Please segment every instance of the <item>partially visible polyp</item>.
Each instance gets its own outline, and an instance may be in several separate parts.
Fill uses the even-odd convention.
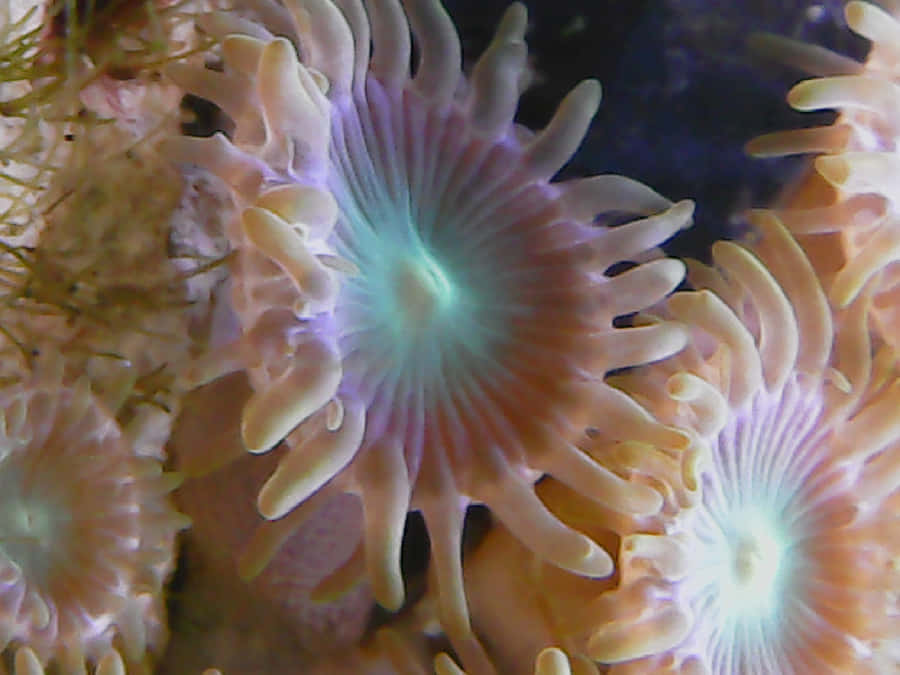
[[[750,143],[750,151],[765,156],[805,153],[816,153],[815,169],[837,191],[820,203],[808,203],[805,208],[787,208],[779,213],[788,228],[802,240],[813,258],[820,255],[806,243],[813,239],[821,249],[821,239],[838,236],[843,256],[824,265],[834,269],[827,279],[829,295],[838,308],[848,306],[868,282],[873,282],[875,293],[871,316],[881,338],[896,349],[900,344],[900,197],[898,142],[900,135],[900,25],[896,3],[884,2],[886,9],[869,2],[852,1],[846,4],[846,22],[857,33],[873,42],[866,63],[859,63],[827,52],[784,41],[775,44],[789,46],[785,59],[797,62],[797,54],[810,53],[798,62],[808,69],[812,68],[818,77],[798,83],[789,93],[788,102],[799,111],[834,109],[840,113],[833,126],[769,134]]]
[[[467,83],[460,70],[460,44],[450,19],[436,0],[376,1],[295,0],[285,7],[264,1],[253,4],[265,27],[225,13],[205,17],[204,28],[223,39],[224,72],[179,66],[169,71],[186,89],[215,101],[237,123],[234,138],[180,139],[169,146],[174,158],[207,166],[230,183],[245,209],[229,235],[240,256],[233,269],[234,305],[244,332],[238,343],[192,373],[198,383],[230,369],[248,369],[254,393],[243,410],[242,436],[250,452],[266,452],[284,438],[291,449],[260,492],[258,506],[266,518],[279,519],[312,495],[339,489],[361,495],[366,519],[365,554],[377,599],[392,609],[404,601],[398,551],[407,510],[421,509],[429,528],[445,627],[465,660],[487,668],[470,637],[458,552],[464,507],[482,501],[523,541],[545,559],[581,575],[606,576],[613,565],[605,550],[555,518],[533,494],[532,481],[549,472],[582,493],[623,512],[654,513],[662,502],[655,491],[606,471],[572,442],[607,415],[644,423],[650,436],[673,451],[686,443],[684,435],[654,424],[628,398],[601,381],[606,371],[664,358],[684,345],[685,330],[670,321],[618,330],[611,320],[654,304],[681,281],[682,264],[661,258],[611,278],[604,273],[612,264],[641,256],[690,222],[691,204],[671,204],[641,184],[613,175],[553,184],[551,178],[576,150],[600,100],[599,86],[590,80],[574,88],[543,132],[532,136],[513,123],[525,53],[525,7],[512,5]],[[610,230],[593,225],[595,215],[610,211],[655,215]],[[410,78],[411,31],[418,41],[420,62]]]
[[[112,674],[127,666],[132,673],[150,673],[150,658],[162,648],[166,635],[162,586],[173,565],[175,533],[188,523],[172,506],[168,495],[178,482],[174,476],[164,472],[152,449],[140,442],[141,429],[136,425],[123,432],[106,405],[93,395],[85,377],[71,385],[60,380],[61,367],[49,366],[27,380],[0,393],[0,576],[4,580],[0,594],[0,649],[14,650],[14,673],[40,673],[44,667],[64,675],[84,673],[86,669]]]
[[[689,276],[698,291],[675,293],[668,302],[668,312],[692,328],[688,347],[674,357],[614,380],[661,421],[692,436],[691,447],[678,457],[642,442],[597,446],[593,451],[612,467],[657,486],[666,499],[660,517],[605,526],[623,534],[618,554],[619,585],[572,613],[580,619],[585,651],[596,660],[612,664],[611,673],[883,673],[897,669],[899,622],[897,599],[900,526],[895,512],[900,495],[900,426],[895,413],[900,387],[889,350],[872,360],[866,324],[868,297],[862,296],[834,319],[808,260],[772,213],[756,213],[752,247],[722,241],[713,247],[714,268],[693,264]],[[554,503],[562,514],[568,501],[557,496]]]

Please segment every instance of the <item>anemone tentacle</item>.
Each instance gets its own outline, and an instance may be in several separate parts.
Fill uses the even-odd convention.
[[[281,518],[318,491],[349,490],[362,495],[367,529],[365,555],[379,602],[392,609],[404,602],[398,555],[403,518],[409,508],[422,510],[429,528],[444,621],[458,648],[471,639],[458,554],[463,509],[471,502],[483,502],[541,557],[580,574],[602,577],[613,572],[610,556],[587,537],[563,524],[535,496],[532,483],[548,472],[614,509],[652,513],[661,505],[656,492],[606,471],[574,444],[588,427],[601,426],[604,411],[624,406],[602,377],[609,371],[663,358],[683,347],[687,334],[676,321],[618,329],[612,319],[650,307],[676,287],[684,274],[681,262],[659,258],[616,278],[605,273],[614,263],[641,258],[690,222],[692,203],[671,204],[648,188],[617,175],[565,183],[551,181],[581,142],[600,100],[600,85],[588,80],[573,88],[543,132],[530,136],[513,122],[525,60],[526,9],[512,4],[468,82],[462,74],[459,39],[439,1],[294,0],[284,4],[294,26],[286,38],[228,15],[211,15],[204,24],[223,39],[224,74],[181,66],[170,73],[186,88],[216,100],[237,124],[232,142],[219,137],[171,143],[173,157],[205,164],[232,184],[245,209],[229,235],[241,256],[234,270],[234,304],[245,334],[222,362],[249,370],[254,392],[243,412],[243,438],[250,452],[265,452],[286,438],[291,450],[260,492],[258,507],[266,518]],[[618,228],[600,227],[593,219],[611,210],[645,216]],[[410,75],[411,32],[420,47],[414,76]],[[677,450],[686,438],[654,426]],[[198,380],[216,376],[216,369],[200,365]],[[261,4],[283,20],[282,7]]]

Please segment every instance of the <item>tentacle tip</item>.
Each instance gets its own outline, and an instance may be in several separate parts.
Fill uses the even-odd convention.
[[[743,152],[748,156],[754,158],[765,158],[771,155],[770,149],[766,141],[770,138],[764,134],[753,138],[746,142],[743,147]]]
[[[241,439],[247,451],[252,454],[263,454],[270,450],[276,443],[269,443],[267,439],[261,438],[261,432],[255,428],[257,425],[245,415],[241,422]]]
[[[690,326],[686,323],[679,321],[668,322],[667,331],[663,334],[668,338],[664,352],[666,354],[662,358],[677,354],[684,350],[692,338]]]
[[[600,81],[593,78],[581,81],[576,87],[576,91],[578,91],[579,95],[584,97],[584,106],[595,111],[598,109],[602,99],[602,94],[603,90]]]
[[[672,218],[682,222],[682,229],[689,227],[691,225],[695,208],[695,202],[689,199],[685,199],[676,203],[668,209],[668,213]]]
[[[509,5],[506,11],[509,17],[516,22],[516,25],[520,25],[524,28],[527,24],[528,14],[527,6],[523,2],[517,1]]]
[[[535,675],[571,675],[572,671],[570,667],[569,660],[563,651],[555,647],[549,647],[542,650],[538,655],[535,662]]]
[[[666,258],[663,262],[668,274],[666,275],[672,289],[673,289],[679,285],[684,279],[687,273],[687,266],[683,260],[672,258]]]
[[[589,552],[580,560],[571,565],[565,566],[571,571],[582,576],[593,578],[604,578],[610,576],[614,570],[614,563],[610,555],[601,547],[586,537],[585,538],[589,543]]]
[[[393,578],[397,575],[391,575],[392,578],[383,580],[380,584],[373,581],[373,592],[376,602],[384,609],[392,613],[399,611],[403,606],[405,602],[405,590],[402,578]]]
[[[261,563],[251,550],[247,550],[242,553],[237,561],[237,572],[240,579],[247,583],[253,581],[262,571],[266,566],[265,562]]]
[[[789,91],[786,98],[789,105],[796,110],[804,112],[814,110],[818,108],[814,100],[816,91],[822,86],[818,79],[808,79],[800,82],[793,86]]]
[[[296,53],[293,45],[286,37],[277,37],[268,43],[264,49],[263,58],[276,58],[280,60],[292,60],[296,61]]]
[[[860,32],[859,29],[863,23],[866,14],[870,7],[870,3],[864,2],[857,0],[852,0],[844,6],[844,16],[848,26],[856,32]]]
[[[631,508],[629,509],[629,513],[639,517],[646,516],[651,516],[659,513],[663,507],[664,503],[664,499],[660,493],[652,488],[642,485],[636,484],[631,487],[633,491]]]
[[[275,494],[270,490],[266,490],[265,485],[257,499],[257,509],[260,515],[267,520],[272,521],[277,520],[287,515],[296,505],[294,502],[288,499],[283,494]]]
[[[838,187],[845,184],[850,175],[850,165],[846,160],[838,156],[821,156],[815,159],[815,167],[820,175],[833,185]]]

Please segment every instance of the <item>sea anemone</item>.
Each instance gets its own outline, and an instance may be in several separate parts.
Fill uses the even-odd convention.
[[[253,3],[265,26],[225,13],[203,19],[204,29],[222,37],[223,71],[177,65],[168,72],[187,90],[217,102],[235,123],[234,138],[182,139],[167,146],[174,159],[206,165],[230,183],[246,208],[229,235],[240,256],[233,269],[234,303],[244,334],[238,344],[195,367],[197,381],[247,367],[254,393],[242,412],[242,434],[250,452],[266,452],[286,437],[290,451],[259,493],[258,508],[266,518],[280,519],[313,494],[341,490],[361,495],[365,519],[364,549],[376,597],[386,608],[398,608],[405,598],[398,554],[407,510],[419,509],[427,522],[444,626],[466,661],[474,663],[458,550],[466,505],[485,503],[525,544],[556,565],[584,575],[607,576],[613,563],[604,550],[554,517],[533,493],[532,481],[545,472],[617,510],[652,514],[661,504],[654,490],[619,479],[570,442],[611,415],[646,421],[626,397],[602,382],[605,372],[665,357],[684,346],[685,332],[674,322],[619,329],[612,319],[648,307],[682,280],[682,263],[658,258],[613,277],[606,270],[618,262],[653,257],[653,248],[690,222],[691,203],[672,204],[638,182],[611,175],[566,182],[550,182],[578,146],[600,101],[600,85],[589,80],[574,87],[545,129],[536,135],[513,123],[525,63],[526,9],[514,3],[467,80],[460,71],[460,40],[438,0],[371,1],[296,0],[285,4]],[[594,222],[598,213],[652,214],[659,214],[612,228]],[[656,441],[678,446],[686,439],[647,422]],[[247,568],[259,568],[265,556],[251,553]],[[411,77],[411,32],[419,49]]]
[[[723,241],[713,247],[714,268],[695,264],[688,276],[699,290],[675,293],[666,304],[671,315],[691,326],[692,337],[686,349],[671,359],[613,379],[660,420],[691,435],[692,447],[678,456],[647,444],[631,442],[592,448],[610,467],[656,485],[666,500],[660,515],[622,530],[616,587],[573,610],[584,621],[584,651],[597,661],[613,664],[610,673],[883,673],[896,671],[900,662],[900,608],[898,604],[900,537],[900,426],[896,413],[900,392],[894,358],[887,349],[873,360],[865,320],[869,297],[865,293],[835,318],[805,254],[771,212],[753,213],[753,242],[746,247]]]
[[[58,673],[83,673],[87,663],[95,665],[123,661],[135,672],[145,672],[147,652],[160,649],[166,636],[161,587],[172,567],[175,533],[187,523],[170,505],[169,493],[177,483],[172,474],[164,474],[158,460],[138,441],[140,430],[132,427],[125,434],[110,411],[92,393],[84,377],[69,387],[62,381],[61,364],[54,362],[27,382],[0,390],[0,575],[3,579],[0,607],[0,646],[15,651],[15,673],[30,673],[49,664]]]
[[[763,156],[809,153],[821,154],[815,161],[816,171],[837,190],[835,197],[803,209],[787,209],[778,213],[788,228],[803,240],[837,235],[842,245],[831,261],[814,260],[818,267],[834,268],[828,279],[830,296],[837,307],[847,307],[871,278],[879,276],[871,314],[881,338],[895,347],[900,347],[900,211],[900,193],[894,180],[898,167],[898,140],[900,129],[897,107],[900,100],[900,52],[896,46],[900,30],[900,7],[893,3],[882,3],[895,9],[893,13],[870,3],[856,1],[847,3],[845,12],[848,25],[857,33],[873,42],[865,64],[820,49],[779,39],[762,38],[763,42],[792,62],[814,71],[819,77],[798,83],[787,97],[793,108],[804,111],[834,108],[840,113],[836,122],[830,126],[769,134],[754,140],[748,147],[752,153]]]

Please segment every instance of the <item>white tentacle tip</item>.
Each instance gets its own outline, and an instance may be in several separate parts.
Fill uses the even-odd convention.
[[[554,564],[575,574],[582,576],[594,578],[606,578],[614,572],[614,564],[610,555],[601,547],[587,537],[582,535],[587,553],[578,560],[556,561],[549,561]]]

